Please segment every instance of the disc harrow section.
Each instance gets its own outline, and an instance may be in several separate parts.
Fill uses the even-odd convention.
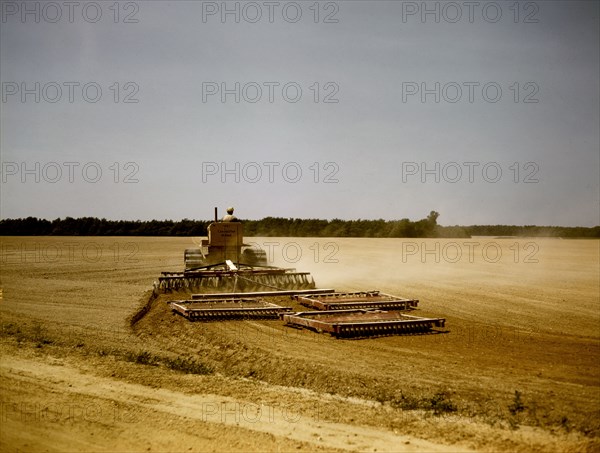
[[[410,334],[419,334],[431,332],[434,327],[445,327],[445,318],[426,318],[408,315],[398,312],[390,312],[375,310],[336,310],[305,312],[286,314],[280,315],[287,325],[292,326],[311,329],[320,333],[326,332],[337,338],[350,338]]]
[[[323,294],[299,295],[294,297],[303,305],[318,310],[336,310],[359,309],[378,309],[401,310],[405,311],[413,309],[417,307],[419,301],[414,299],[406,299],[376,291],[367,291],[363,292],[354,292]]]
[[[294,272],[283,269],[271,269],[267,270],[221,271],[212,270],[194,271],[180,273],[174,272],[163,272],[159,279],[159,288],[163,291],[213,289],[243,292],[265,290],[298,289],[308,289],[315,288],[315,284],[309,272]]]
[[[276,319],[286,312],[292,312],[292,307],[283,307],[263,300],[250,298],[231,298],[227,299],[221,298],[219,299],[189,300],[178,300],[166,302],[170,305],[172,311],[181,315],[191,321],[205,321],[233,319]]]

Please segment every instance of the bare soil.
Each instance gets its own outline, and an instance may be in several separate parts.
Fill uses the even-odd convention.
[[[421,300],[416,315],[446,318],[446,327],[433,334],[346,340],[284,326],[280,320],[192,322],[170,312],[166,300],[190,297],[185,292],[152,297],[152,285],[162,270],[181,270],[183,251],[192,240],[184,238],[2,238],[0,322],[0,451],[11,451],[381,451],[600,451],[600,240],[482,238],[459,240],[257,238],[253,241],[271,248],[273,264],[311,272],[318,286],[351,291],[376,289],[399,296]],[[272,301],[299,311],[307,310],[287,297]]]

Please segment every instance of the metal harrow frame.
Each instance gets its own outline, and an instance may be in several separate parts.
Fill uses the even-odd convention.
[[[419,301],[415,299],[406,299],[384,293],[374,290],[375,291],[353,292],[341,292],[324,294],[298,295],[293,297],[301,304],[307,307],[319,310],[336,310],[359,309],[367,309],[371,308],[395,310],[410,310],[417,307]]]
[[[167,302],[173,312],[181,315],[191,321],[205,321],[231,319],[276,319],[281,315],[287,312],[292,312],[292,307],[284,307],[262,300],[254,298],[218,298],[216,299],[192,300],[176,300]]]
[[[280,316],[287,325],[314,330],[320,333],[326,332],[337,338],[350,338],[404,334],[419,334],[431,332],[434,327],[445,327],[445,318],[426,318],[408,315],[403,313],[359,309],[357,310],[336,310],[305,312],[289,314],[285,313]]]
[[[239,290],[244,289],[277,289],[293,287],[297,289],[305,289],[314,288],[315,284],[309,272],[296,272],[292,269],[285,269],[273,268],[271,269],[242,269],[234,271],[213,269],[183,272],[162,272],[159,278],[159,288],[164,291],[190,290],[206,288]]]

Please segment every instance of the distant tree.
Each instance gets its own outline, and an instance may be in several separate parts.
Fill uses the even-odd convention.
[[[431,211],[427,218],[428,221],[435,226],[436,224],[437,226],[437,218],[438,218],[440,214],[439,213],[435,211]]]

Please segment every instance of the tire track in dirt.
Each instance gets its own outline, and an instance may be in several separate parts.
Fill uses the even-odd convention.
[[[292,440],[309,443],[320,447],[353,451],[374,451],[413,452],[420,451],[443,452],[456,452],[456,446],[452,447],[372,428],[329,422],[298,414],[286,413],[286,407],[265,407],[250,402],[213,394],[191,395],[164,389],[159,389],[86,374],[68,365],[55,365],[36,360],[4,356],[0,367],[2,378],[18,382],[22,385],[37,385],[41,382],[53,392],[64,392],[88,398],[103,400],[111,400],[124,405],[134,405],[138,410],[167,414],[182,421],[189,419],[227,426],[233,426]]]

